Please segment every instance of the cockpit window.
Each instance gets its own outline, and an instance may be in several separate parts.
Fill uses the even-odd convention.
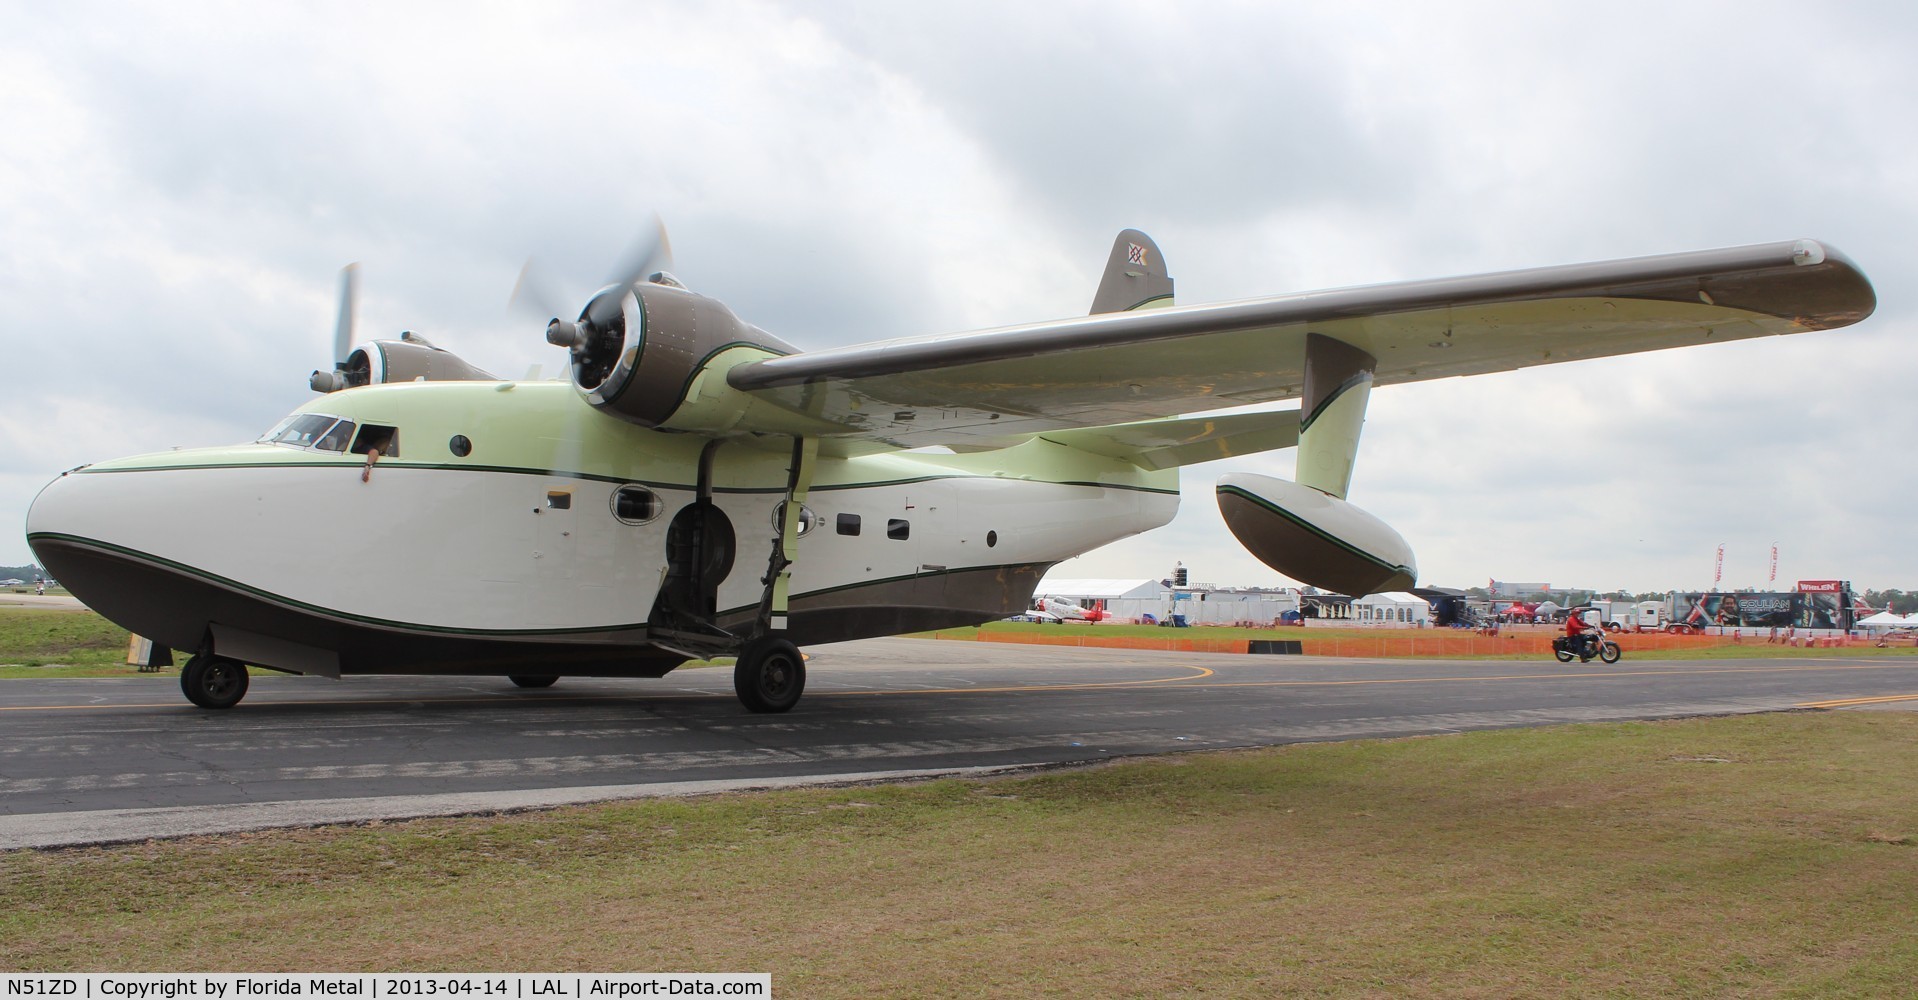
[[[344,450],[353,433],[353,421],[341,420],[320,436],[314,447],[320,450],[339,452]]]
[[[297,447],[339,452],[343,452],[351,439],[355,424],[327,414],[299,414],[285,420],[260,440],[266,443],[284,444]]]

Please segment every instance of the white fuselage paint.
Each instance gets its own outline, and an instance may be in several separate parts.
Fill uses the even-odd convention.
[[[377,465],[364,483],[357,462],[298,466],[241,464],[74,472],[50,484],[33,505],[27,530],[83,539],[180,567],[282,604],[403,629],[414,625],[483,635],[631,627],[646,622],[663,576],[668,526],[674,514],[696,498],[692,488],[651,485],[662,501],[659,516],[644,524],[622,523],[611,510],[615,482],[540,473],[391,463]],[[970,474],[905,483],[858,486],[860,458],[851,458],[836,478],[851,485],[816,486],[806,500],[818,521],[799,541],[791,587],[793,597],[859,584],[976,567],[1056,562],[1167,522],[1177,510],[1177,494],[1112,486],[1067,484]],[[732,491],[721,484],[713,499],[731,521],[738,539],[734,566],[719,587],[719,610],[757,606],[774,535],[773,510],[784,494],[770,490]],[[859,535],[839,534],[839,514],[859,516]],[[548,494],[570,491],[570,507],[549,507]],[[888,536],[893,519],[910,525],[905,541]],[[727,480],[723,458],[716,480]]]

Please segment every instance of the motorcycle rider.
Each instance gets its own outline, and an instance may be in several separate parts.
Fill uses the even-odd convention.
[[[1566,640],[1568,649],[1580,656],[1581,660],[1587,661],[1596,653],[1597,647],[1598,631],[1596,627],[1586,622],[1581,611],[1575,609],[1568,614],[1566,621]]]

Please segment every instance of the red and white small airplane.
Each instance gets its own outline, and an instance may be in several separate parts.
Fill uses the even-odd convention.
[[[1035,610],[1046,612],[1063,620],[1091,622],[1098,622],[1110,617],[1105,609],[1096,602],[1090,607],[1084,607],[1073,601],[1052,597],[1043,597],[1035,603]]]

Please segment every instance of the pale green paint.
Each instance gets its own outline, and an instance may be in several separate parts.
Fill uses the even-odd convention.
[[[692,488],[704,435],[649,430],[594,410],[567,381],[536,382],[418,382],[362,387],[315,397],[298,410],[399,427],[400,457],[379,460],[381,469],[396,466],[532,472]],[[983,454],[960,455],[895,452],[849,458],[820,457],[811,489],[822,490],[954,476],[1000,478],[1060,483],[1087,483],[1174,492],[1179,488],[1174,471],[1148,472],[1129,462],[1035,439]],[[155,453],[99,463],[86,470],[98,473],[188,467],[267,466],[362,466],[364,456],[310,451],[258,443]],[[720,449],[714,477],[715,489],[786,492],[791,438],[775,436],[739,440]],[[471,440],[473,450],[465,459],[453,456],[448,443],[455,434]]]

